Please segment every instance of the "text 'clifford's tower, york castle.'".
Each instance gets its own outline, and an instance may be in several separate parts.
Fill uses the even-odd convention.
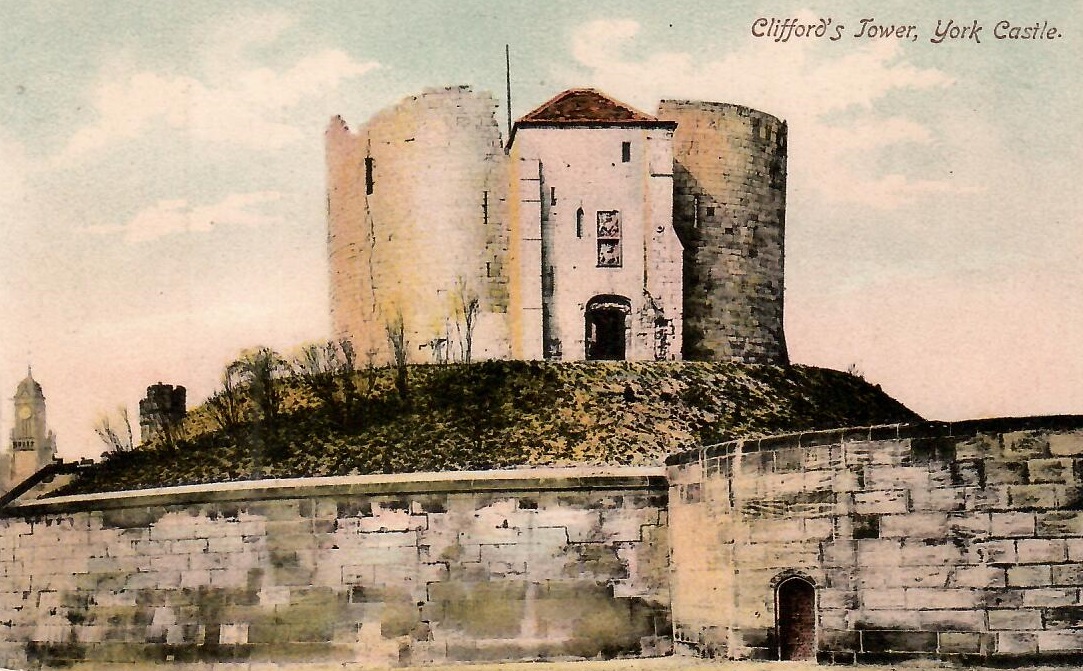
[[[335,336],[351,340],[362,358],[384,364],[399,350],[411,363],[495,359],[612,360],[729,360],[779,364],[788,361],[783,332],[783,265],[785,202],[786,124],[767,114],[732,104],[664,100],[654,117],[590,89],[567,90],[518,120],[505,144],[495,119],[496,100],[463,87],[428,91],[381,112],[354,131],[336,116],[327,131],[328,196],[331,317]]]

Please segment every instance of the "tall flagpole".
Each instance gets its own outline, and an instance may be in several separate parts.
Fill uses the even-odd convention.
[[[506,70],[507,126],[508,141],[510,142],[512,127],[511,89],[510,66],[510,44],[505,44]]]

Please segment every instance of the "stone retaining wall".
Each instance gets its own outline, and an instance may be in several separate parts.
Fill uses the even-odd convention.
[[[344,660],[396,665],[443,661],[666,653],[669,648],[666,493],[661,469],[618,468],[614,469],[536,469],[482,473],[421,474],[251,482],[39,500],[13,506],[0,522],[0,666],[87,659],[100,661],[273,659]]]
[[[879,427],[733,442],[683,453],[669,459],[674,638],[678,645],[702,654],[777,660],[782,641],[777,627],[776,588],[788,579],[799,579],[815,588],[815,648],[821,661],[877,661],[922,656],[989,659],[1078,657],[1083,637],[1083,417],[1051,418]]]

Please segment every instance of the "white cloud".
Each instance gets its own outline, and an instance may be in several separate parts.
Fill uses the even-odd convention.
[[[266,206],[281,200],[281,193],[269,191],[233,194],[212,205],[194,206],[184,199],[162,200],[139,212],[124,225],[91,226],[82,230],[87,234],[123,234],[129,243],[138,243],[177,233],[206,232],[223,225],[253,227],[282,222],[283,218],[267,211]]]
[[[893,207],[919,194],[959,190],[955,184],[868,169],[870,155],[903,144],[928,144],[935,140],[933,130],[909,118],[877,114],[873,104],[896,90],[936,90],[953,85],[951,77],[937,69],[918,67],[906,61],[901,47],[895,42],[879,42],[850,46],[839,56],[815,43],[793,42],[782,45],[766,40],[751,40],[716,60],[702,60],[692,53],[658,52],[637,59],[630,56],[641,26],[631,20],[599,20],[584,24],[573,32],[570,51],[578,63],[590,70],[590,76],[602,89],[645,109],[652,109],[660,98],[696,98],[745,104],[787,119],[791,127],[791,169],[800,174],[817,175],[811,186],[831,200],[845,200],[878,207]],[[844,112],[849,120],[840,126],[831,119]],[[567,72],[569,81],[578,76]]]
[[[255,47],[272,46],[292,24],[288,17],[274,13],[260,21],[235,23],[232,30],[216,28],[194,62],[201,65],[201,74],[165,72],[129,67],[109,70],[90,95],[96,119],[75,131],[57,161],[66,164],[120,141],[137,138],[162,127],[184,131],[197,141],[227,144],[254,149],[275,150],[310,137],[300,118],[317,117],[321,122],[327,114],[315,108],[346,81],[365,75],[380,66],[374,61],[358,61],[341,49],[323,49],[300,58],[289,66],[275,68],[255,63],[248,54]]]

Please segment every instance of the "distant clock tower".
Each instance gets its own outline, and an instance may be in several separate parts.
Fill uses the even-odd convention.
[[[33,378],[28,367],[28,376],[18,384],[13,400],[14,412],[14,427],[11,433],[11,452],[7,472],[0,475],[6,476],[6,489],[18,484],[38,470],[53,461],[56,451],[54,434],[47,428],[45,399],[41,386]]]

